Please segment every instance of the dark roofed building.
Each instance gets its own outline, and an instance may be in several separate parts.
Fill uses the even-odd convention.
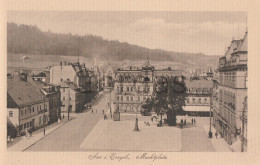
[[[16,128],[19,134],[25,132],[25,129],[34,129],[42,126],[44,123],[47,124],[49,120],[49,104],[44,95],[39,89],[33,80],[26,74],[20,74],[22,75],[10,76],[7,77],[7,114],[9,119]]]

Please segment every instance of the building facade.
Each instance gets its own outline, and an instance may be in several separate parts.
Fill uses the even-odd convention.
[[[212,95],[213,89],[213,82],[210,80],[186,80],[184,81],[187,89],[187,93],[186,104],[183,108],[185,112],[187,115],[196,116],[209,116],[210,110],[210,100]]]
[[[28,82],[29,77],[25,74],[22,74],[18,76],[8,76],[7,81],[7,112],[8,118],[15,127],[16,127],[18,134],[24,134],[26,129],[36,129],[43,126],[44,124],[48,124],[49,120],[49,103],[44,94],[35,86],[37,86],[32,80]]]
[[[164,76],[176,76],[181,77],[182,72],[181,71],[173,70],[155,70],[154,66],[150,64],[149,60],[145,60],[147,61],[139,68],[128,67],[130,68],[128,69],[118,69],[117,73],[116,74],[114,90],[114,107],[121,112],[140,112],[142,108],[141,107],[144,102],[151,97],[152,94],[154,89],[154,84],[159,77]]]
[[[230,45],[225,53],[225,55],[219,59],[219,69],[218,67],[219,75],[219,97],[216,103],[218,104],[218,109],[216,108],[213,109],[213,118],[214,124],[216,128],[229,144],[232,144],[238,140],[241,133],[241,120],[239,120],[243,108],[243,104],[244,100],[247,95],[247,32],[246,32],[243,39],[239,40],[232,40]]]
[[[87,69],[85,65],[83,64],[77,63],[73,63],[61,62],[59,66],[55,66],[51,67],[50,72],[50,83],[54,84],[58,84],[64,81],[71,82],[80,88],[82,88],[85,92],[85,103],[89,102],[94,98],[97,93],[97,76],[95,75],[93,70]]]
[[[59,86],[44,82],[40,81],[35,81],[35,82],[45,96],[46,99],[49,103],[49,123],[52,123],[58,121],[58,118],[62,117],[61,116],[61,97],[60,88]]]
[[[61,96],[60,95],[61,103],[61,112],[80,112],[84,109],[85,101],[86,100],[85,97],[86,97],[85,92],[83,89],[73,83],[73,82],[64,81],[59,84],[60,88],[60,92]]]

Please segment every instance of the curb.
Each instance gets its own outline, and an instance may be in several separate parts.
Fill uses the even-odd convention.
[[[27,147],[20,152],[22,152],[26,150],[41,140],[56,130],[67,123],[72,120],[72,119],[62,124],[58,127],[53,130],[44,136],[34,142]]]

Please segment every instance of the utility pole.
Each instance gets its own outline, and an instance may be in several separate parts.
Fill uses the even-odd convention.
[[[69,92],[68,90],[68,100],[69,98],[68,105],[68,121],[70,119],[70,115],[69,117],[70,113],[70,98],[71,100],[70,93],[70,88],[68,88]]]
[[[211,115],[212,111],[211,113],[212,109],[212,97],[214,96],[211,96],[210,103],[210,120],[209,133],[208,132],[209,138],[212,138],[212,134],[213,134],[211,130],[211,126],[212,120],[211,122],[212,118],[211,120],[212,114]]]
[[[43,124],[44,128],[43,131],[45,137],[45,124],[46,120],[45,111],[45,94],[44,96],[44,109],[43,107],[44,112],[43,119]]]
[[[241,152],[244,152],[244,146],[245,140],[244,136],[245,122],[246,118],[245,115],[245,111],[247,106],[246,103],[247,105],[246,101],[247,103],[247,98],[245,98],[244,105],[242,112],[241,118],[242,122],[242,128],[241,133],[242,131],[241,138]]]

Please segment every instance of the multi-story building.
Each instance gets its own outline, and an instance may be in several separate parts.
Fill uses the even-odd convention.
[[[218,67],[219,75],[219,88],[218,86],[219,93],[219,97],[217,103],[219,107],[218,109],[216,108],[213,109],[213,120],[217,130],[218,130],[228,143],[231,144],[235,142],[239,139],[238,137],[241,133],[241,120],[239,120],[241,113],[243,109],[243,104],[244,100],[247,95],[247,37],[248,35],[246,31],[243,39],[239,40],[232,40],[230,45],[225,53],[225,55],[219,59],[219,69]]]
[[[46,100],[48,100],[49,104],[49,123],[55,122],[59,120],[57,119],[61,117],[61,97],[60,88],[59,86],[44,82],[40,81],[35,81],[35,82],[40,89],[43,93],[45,96]]]
[[[118,110],[122,112],[140,112],[142,104],[146,101],[146,99],[150,98],[152,94],[154,86],[154,84],[159,77],[164,76],[177,76],[181,78],[182,72],[178,70],[167,69],[163,70],[155,70],[154,66],[150,64],[149,60],[145,60],[147,61],[139,68],[135,68],[131,67],[128,69],[118,69],[117,73],[116,74],[114,92],[114,107]]]
[[[48,123],[49,119],[49,103],[45,96],[37,87],[33,80],[29,81],[30,77],[26,74],[22,74],[17,76],[11,75],[7,77],[7,113],[9,121],[15,126],[19,134],[24,133],[26,129],[35,129],[40,127]]]
[[[212,95],[213,87],[213,82],[210,80],[205,80],[201,79],[203,80],[184,80],[187,90],[186,104],[183,108],[186,114],[194,116],[209,116],[210,110],[210,100]]]
[[[86,93],[85,92],[86,97],[84,97],[86,102],[84,103],[89,102],[93,99],[97,92],[97,78],[92,70],[86,68],[84,64],[80,65],[80,63],[73,63],[61,62],[59,66],[55,66],[51,67],[50,72],[50,83],[54,84],[58,84],[62,82],[62,81],[66,81],[71,82],[77,86],[83,89]]]
[[[85,96],[86,98],[85,92],[83,89],[76,85],[72,82],[67,81],[63,81],[58,85],[60,85],[60,89],[61,97],[60,96],[61,102],[61,111],[64,112],[80,112],[84,109],[85,101]]]

